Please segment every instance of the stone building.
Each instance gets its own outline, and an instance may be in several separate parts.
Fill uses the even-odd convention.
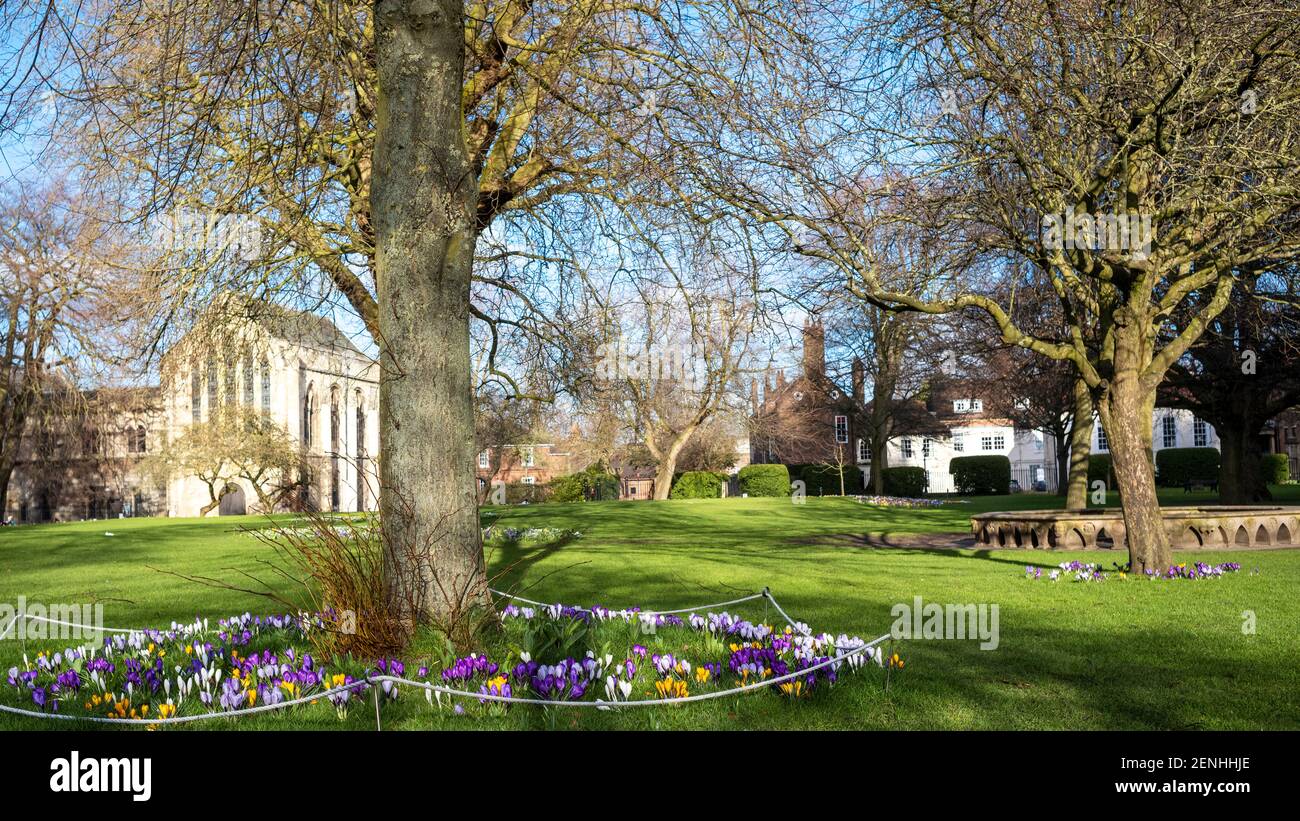
[[[377,508],[378,400],[378,366],[327,318],[259,303],[242,303],[240,311],[213,310],[161,357],[157,386],[129,391],[90,391],[81,404],[94,412],[67,414],[63,422],[26,436],[10,485],[6,514],[19,522],[62,521],[135,515],[197,516],[212,501],[207,486],[197,476],[174,474],[164,480],[153,478],[157,470],[146,470],[151,456],[196,423],[212,421],[226,406],[259,411],[294,438],[298,446],[298,466],[291,476],[272,477],[277,483],[296,487],[280,506],[328,511],[363,511]],[[217,512],[224,515],[259,512],[256,491],[245,478],[230,478]]]

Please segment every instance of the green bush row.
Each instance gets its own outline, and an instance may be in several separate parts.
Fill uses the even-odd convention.
[[[949,469],[958,492],[964,494],[1008,494],[1010,490],[1011,467],[1009,458],[1004,455],[957,456],[950,461]]]
[[[689,471],[679,475],[674,481],[669,494],[670,499],[688,499],[721,498],[723,484],[726,480],[726,475],[705,471]]]
[[[1169,448],[1157,451],[1155,457],[1158,484],[1168,487],[1180,487],[1193,480],[1218,479],[1220,469],[1220,453],[1216,448]]]
[[[741,493],[753,497],[781,497],[790,495],[790,474],[787,466],[780,464],[753,464],[742,468],[737,474]]]

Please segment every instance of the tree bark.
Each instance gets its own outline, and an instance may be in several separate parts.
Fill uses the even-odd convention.
[[[1093,404],[1090,390],[1082,379],[1075,381],[1073,418],[1068,449],[1068,472],[1066,480],[1066,496],[1065,509],[1069,511],[1079,511],[1087,508],[1088,475],[1091,452],[1091,438],[1093,423]]]
[[[1151,442],[1152,420],[1156,398],[1155,388],[1145,384],[1141,376],[1141,365],[1150,335],[1143,332],[1150,326],[1130,320],[1130,324],[1115,333],[1114,375],[1102,398],[1099,409],[1110,446],[1115,477],[1121,499],[1131,570],[1139,574],[1147,570],[1162,572],[1172,563],[1171,543],[1163,522],[1156,490]]]
[[[1219,501],[1224,504],[1238,505],[1255,503],[1272,500],[1271,493],[1261,475],[1261,468],[1263,451],[1256,432],[1262,427],[1262,423],[1252,419],[1238,420],[1238,424],[1225,424],[1230,420],[1220,419],[1223,427],[1215,426],[1220,440],[1220,452]]]
[[[884,495],[884,472],[888,467],[887,437],[883,435],[873,435],[869,444],[871,451],[871,482],[873,493],[877,495]]]
[[[651,453],[658,459],[659,463],[655,478],[654,495],[654,500],[668,500],[680,452],[694,433],[698,426],[692,425],[683,430],[672,442],[668,448],[662,450],[658,453]]]
[[[376,12],[376,52],[379,95],[371,204],[375,224],[380,364],[380,510],[390,608],[401,618],[445,624],[488,598],[475,483],[475,441],[469,344],[470,276],[477,231],[475,216],[477,186],[462,133],[463,24],[461,3],[450,0],[379,0]]]

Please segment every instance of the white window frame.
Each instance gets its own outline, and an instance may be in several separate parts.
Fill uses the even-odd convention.
[[[1097,448],[1098,452],[1109,452],[1109,444],[1104,429],[1101,425],[1097,425]]]
[[[536,482],[536,478],[532,476],[525,476],[521,478],[521,483],[525,485],[534,485]]]
[[[1208,424],[1203,420],[1199,418],[1195,418],[1193,422],[1193,445],[1196,447],[1208,447],[1210,440]]]
[[[914,452],[912,438],[910,437],[905,437],[900,440],[900,453],[903,458],[909,459],[913,458]]]
[[[846,415],[837,415],[834,417],[835,441],[840,444],[847,444],[849,440],[848,419]]]
[[[964,452],[965,442],[965,436],[961,433],[954,433],[952,440],[952,448],[954,452]]]
[[[857,442],[858,458],[858,462],[870,462],[870,453],[865,439],[858,438]]]
[[[488,449],[485,449],[478,454],[478,467],[481,469],[486,469],[490,467],[490,455]]]
[[[923,437],[922,444],[922,454],[924,458],[929,458],[932,454],[932,450],[933,440],[929,437]]]
[[[1177,426],[1175,417],[1171,414],[1166,414],[1162,420],[1162,447],[1166,449],[1177,447]]]
[[[535,453],[533,447],[529,446],[520,449],[521,460],[522,466],[530,468],[535,466]]]

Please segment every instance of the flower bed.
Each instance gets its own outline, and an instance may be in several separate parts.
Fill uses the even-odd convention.
[[[1218,579],[1226,573],[1240,572],[1240,563],[1230,562],[1213,565],[1201,562],[1195,562],[1190,565],[1183,563],[1171,566],[1164,572],[1146,570],[1141,578],[1152,580],[1185,580]],[[1063,577],[1070,577],[1075,582],[1105,581],[1112,578],[1123,581],[1131,577],[1127,569],[1115,564],[1113,571],[1102,571],[1099,564],[1073,561],[1060,563],[1057,569],[1052,570],[1045,576],[1052,582],[1058,581]],[[1026,578],[1037,580],[1043,577],[1042,569],[1032,566],[1026,566],[1025,571]]]
[[[879,495],[881,496],[859,496],[854,498],[860,503],[883,507],[921,508],[926,507],[939,507],[946,503],[942,500],[936,499],[901,497]]]
[[[325,701],[344,719],[352,706],[376,697],[382,706],[400,699],[405,684],[370,677],[387,675],[462,691],[469,697],[421,688],[434,709],[502,711],[523,706],[503,703],[500,698],[571,702],[604,702],[608,708],[626,702],[682,698],[757,684],[772,697],[805,699],[835,686],[844,674],[886,662],[885,653],[857,637],[811,634],[803,624],[778,628],[723,612],[690,613],[688,617],[595,607],[588,609],[568,606],[522,607],[511,604],[502,609],[502,650],[410,664],[398,659],[381,659],[368,666],[344,660],[321,662],[306,649],[310,632],[326,628],[322,618],[309,614],[257,617],[248,614],[221,620],[211,629],[207,621],[109,636],[99,643],[39,654],[8,671],[5,702],[24,709],[78,716],[136,719],[147,722],[203,714],[227,714],[261,705],[297,710]]]

